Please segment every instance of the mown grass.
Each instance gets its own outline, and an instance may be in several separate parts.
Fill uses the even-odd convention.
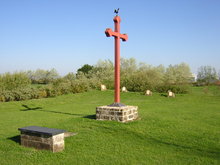
[[[220,87],[197,87],[192,89],[190,94],[177,95],[177,98],[168,98],[156,92],[151,98],[138,93],[122,93],[121,99],[124,104],[131,105],[135,105],[139,106],[139,115],[141,119],[130,123],[120,123],[112,121],[95,121],[95,110],[96,106],[112,104],[113,99],[113,91],[99,92],[101,91],[92,91],[85,93],[66,95],[52,98],[15,102],[0,103],[0,165],[30,165],[34,164],[38,165],[79,164],[85,165],[90,164],[124,164],[128,165],[132,164],[136,165],[145,164],[220,164]],[[64,129],[79,134],[65,139],[65,151],[58,153],[53,153],[46,151],[40,151],[30,148],[26,148],[19,145],[19,133],[18,128],[33,125]]]

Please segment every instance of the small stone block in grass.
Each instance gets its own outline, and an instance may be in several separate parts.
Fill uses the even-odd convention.
[[[21,145],[27,147],[32,147],[36,149],[43,150],[49,150],[53,152],[59,152],[64,150],[64,135],[67,131],[59,129],[48,128],[44,127],[33,126],[29,126],[27,127],[20,128],[18,129],[21,133]]]

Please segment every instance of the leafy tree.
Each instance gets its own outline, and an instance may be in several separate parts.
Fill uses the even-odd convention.
[[[130,91],[138,91],[143,92],[147,90],[148,89],[152,90],[156,90],[156,87],[162,84],[163,80],[164,71],[165,69],[163,65],[160,65],[156,67],[154,67],[145,63],[141,63],[137,64],[133,62],[129,64],[133,64],[128,67],[127,71],[122,70],[122,74],[123,73],[121,77],[122,85],[128,87],[126,88]]]
[[[71,81],[75,80],[76,77],[74,73],[71,72],[69,73],[63,77],[65,79]]]
[[[136,60],[133,58],[128,59],[122,58],[120,59],[121,63],[120,65],[121,70],[121,74],[131,74],[137,71],[138,68]]]
[[[200,83],[204,83],[202,84],[208,85],[214,82],[218,79],[218,76],[216,71],[214,67],[208,66],[202,66],[198,69],[197,80]]]
[[[44,83],[47,84],[53,81],[58,78],[59,78],[59,75],[57,71],[53,68],[53,69],[46,71],[46,74],[44,79]]]
[[[77,71],[77,73],[78,75],[80,71],[81,72],[85,74],[88,74],[90,70],[91,71],[93,68],[94,67],[88,64],[83,65],[81,68],[80,67]]]
[[[108,60],[103,60],[105,61],[99,60],[98,62],[93,68],[90,72],[89,76],[88,76],[89,78],[94,80],[94,81],[96,80],[96,83],[100,85],[102,83],[104,83],[107,87],[108,88],[113,88],[114,84],[114,67],[112,61]],[[98,79],[99,82],[97,82]]]
[[[30,79],[31,79],[32,83],[45,84],[51,83],[52,82],[56,79],[60,77],[59,76],[58,72],[54,69],[48,70],[38,69],[35,71],[28,71],[27,74]]]
[[[164,83],[167,84],[186,84],[190,82],[192,74],[190,70],[190,69],[189,65],[185,63],[180,63],[182,64],[173,65],[169,65],[169,66],[166,70],[165,74],[164,75]]]

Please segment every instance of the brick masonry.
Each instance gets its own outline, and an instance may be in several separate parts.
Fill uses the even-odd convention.
[[[100,107],[96,107],[96,120],[114,120],[120,122],[129,122],[138,119],[138,107],[136,106],[126,106],[118,107],[102,106],[98,106]]]
[[[64,133],[59,134],[55,135],[50,135],[38,134],[25,132],[21,132],[21,145],[27,147],[31,147],[42,150],[49,150],[53,152],[59,152],[63,150],[64,148]]]

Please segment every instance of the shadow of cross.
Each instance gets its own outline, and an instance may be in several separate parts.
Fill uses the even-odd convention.
[[[53,113],[59,114],[70,115],[82,117],[82,118],[95,119],[95,115],[78,114],[75,114],[67,112],[63,112],[50,110],[45,110],[41,107],[36,107],[32,108],[27,105],[23,104],[22,103],[22,107],[26,108],[27,109],[23,109],[19,111],[26,111],[37,110],[42,112]]]
[[[23,107],[27,109],[23,110],[24,111],[35,110],[42,109],[42,107],[40,107],[30,108],[28,105],[22,104]]]

